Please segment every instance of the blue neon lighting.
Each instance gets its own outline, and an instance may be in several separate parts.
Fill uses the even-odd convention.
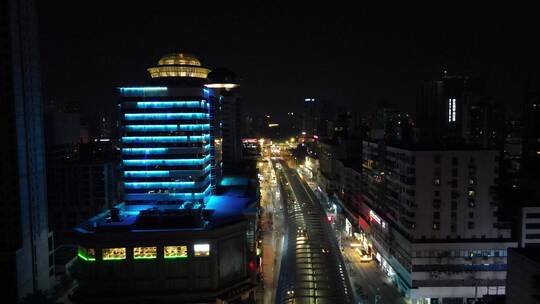
[[[205,102],[199,101],[147,101],[145,102],[137,102],[137,108],[143,109],[154,108],[202,108],[206,107]]]
[[[196,185],[194,181],[188,181],[186,182],[128,182],[124,183],[125,190],[126,189],[144,189],[165,188],[192,188]]]
[[[210,129],[210,124],[192,124],[176,125],[170,124],[172,125],[128,125],[124,127],[130,131],[150,131],[148,132],[157,131],[204,131]]]
[[[196,142],[200,142],[205,141],[210,139],[210,134],[205,134],[200,136],[199,135],[195,136],[144,136],[126,137],[122,137],[122,142],[127,143],[177,143]]]
[[[206,157],[201,159],[161,159],[127,160],[123,160],[123,164],[127,166],[147,166],[162,165],[166,166],[189,165],[201,165],[205,163],[210,158]]]
[[[125,154],[163,154],[167,152],[168,148],[123,148],[122,151]]]
[[[169,177],[170,173],[170,171],[125,171],[124,173],[124,177]]]
[[[176,174],[189,173],[190,175],[194,175],[199,174],[201,175],[210,171],[211,170],[211,166],[209,163],[204,169],[200,170],[184,170],[162,171],[148,171],[144,170],[140,171],[124,171],[124,177],[137,177],[142,178],[163,177],[167,177],[174,176],[176,172]]]
[[[167,87],[121,87],[120,90],[123,91],[166,91],[167,89]]]
[[[124,115],[126,120],[165,120],[186,119],[209,119],[210,117],[208,113],[129,113]]]
[[[202,192],[188,193],[130,193],[126,194],[127,199],[136,200],[167,200],[170,198],[198,199],[202,199],[211,191],[211,185],[208,185],[206,189]]]

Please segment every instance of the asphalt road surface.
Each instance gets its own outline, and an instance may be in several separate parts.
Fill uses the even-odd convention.
[[[316,197],[300,178],[295,171],[287,167],[286,163],[278,160],[275,165],[283,197],[285,214],[284,223],[285,235],[282,262],[280,272],[278,289],[276,293],[276,303],[354,303],[352,291],[343,260],[334,234],[330,231],[326,216]]]

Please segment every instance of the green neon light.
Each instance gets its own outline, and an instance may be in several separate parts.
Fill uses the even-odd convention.
[[[125,260],[126,258],[124,257],[122,258],[103,258],[103,260],[111,261],[120,260]]]
[[[186,255],[184,256],[169,256],[163,257],[166,259],[184,259],[189,257]]]
[[[97,259],[90,257],[88,257],[81,253],[78,253],[78,257],[86,261],[94,261]]]
[[[158,256],[155,256],[151,257],[134,257],[134,259],[156,259],[157,257]]]

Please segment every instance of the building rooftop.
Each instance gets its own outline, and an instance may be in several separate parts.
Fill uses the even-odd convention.
[[[234,223],[245,219],[246,215],[256,211],[258,197],[249,194],[247,190],[249,183],[249,178],[234,176],[236,177],[225,177],[220,185],[220,195],[211,195],[205,205],[200,204],[189,201],[173,204],[164,204],[152,203],[129,205],[122,203],[117,205],[113,210],[104,212],[78,225],[75,230],[79,233],[124,232],[128,231],[135,232],[141,232],[181,230],[205,230]]]
[[[226,176],[224,177],[223,177],[220,183],[221,188],[222,187],[239,187],[239,186],[243,187],[247,187],[249,184],[249,180],[247,177],[241,176]]]
[[[211,70],[201,66],[200,61],[194,56],[182,53],[174,53],[172,54],[168,54],[162,57],[158,62],[158,66],[148,68],[147,70],[150,74],[151,78],[197,78],[206,79]]]

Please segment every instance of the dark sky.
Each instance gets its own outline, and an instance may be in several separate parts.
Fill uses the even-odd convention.
[[[468,71],[473,75],[486,77],[496,98],[510,104],[518,99],[530,73],[538,71],[540,66],[540,25],[535,8],[522,6],[513,8],[504,6],[477,6],[453,1],[445,6],[423,3],[412,7],[410,0],[400,6],[381,3],[372,6],[361,1],[350,2],[326,1],[320,6],[307,1],[304,6],[290,7],[292,1],[280,2],[268,1],[264,4],[254,1],[236,4],[231,1],[222,1],[217,6],[208,1],[192,1],[201,5],[185,5],[183,1],[39,1],[43,80],[45,99],[79,100],[86,110],[110,109],[117,101],[114,88],[118,85],[143,82],[147,77],[146,68],[155,64],[161,55],[172,52],[194,53],[207,67],[227,66],[241,76],[243,93],[248,112],[283,112],[300,106],[305,95],[331,100],[357,110],[365,110],[382,97],[407,110],[412,110],[418,84],[423,80],[438,77],[445,67],[450,73]]]

